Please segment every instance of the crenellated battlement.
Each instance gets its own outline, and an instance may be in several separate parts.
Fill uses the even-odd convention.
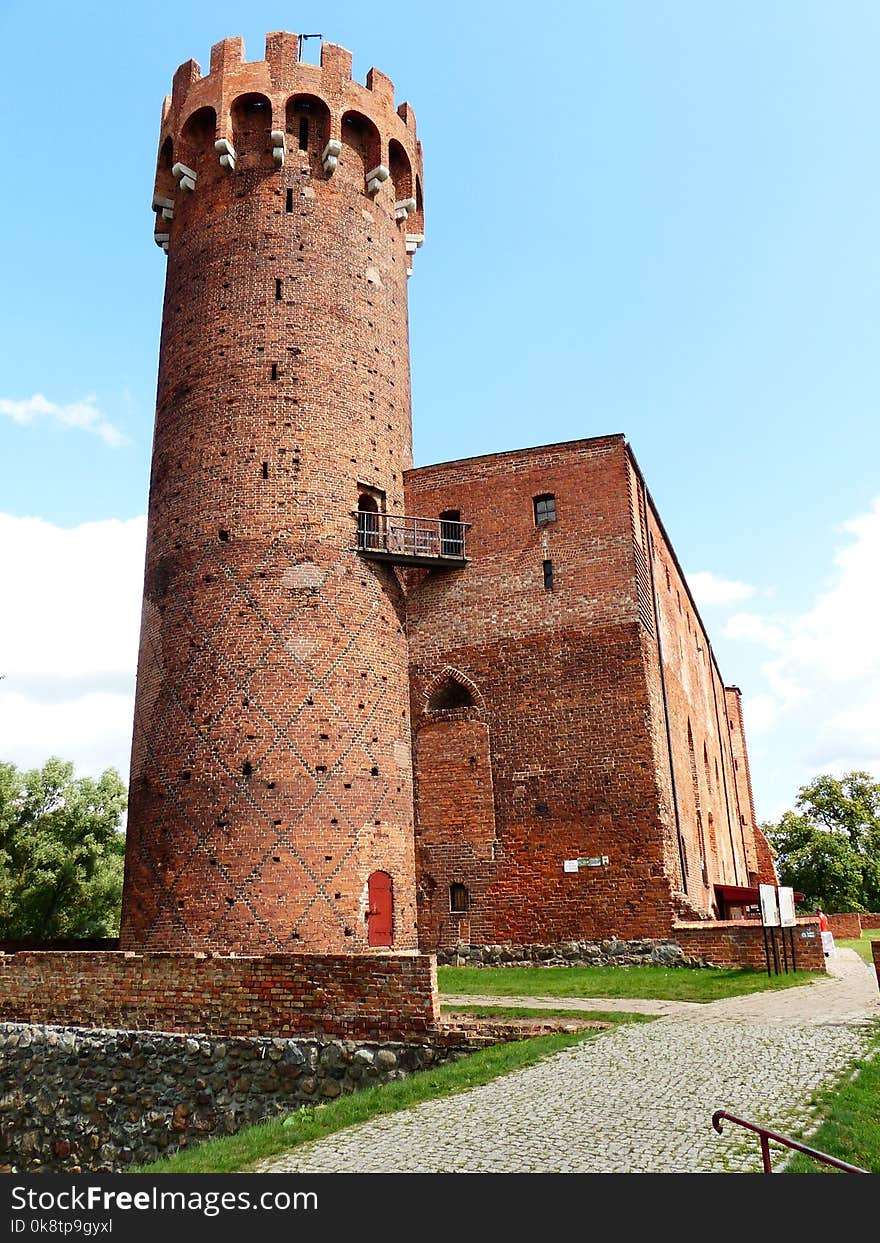
[[[357,149],[364,161],[363,192],[368,198],[389,198],[389,207],[408,237],[423,237],[424,227],[422,205],[422,150],[417,137],[415,113],[407,101],[395,107],[394,82],[377,68],[370,68],[364,85],[352,80],[352,53],[340,46],[322,41],[318,66],[299,60],[299,36],[285,31],[267,34],[264,60],[247,62],[242,37],[225,38],[211,48],[209,73],[204,77],[196,60],[185,61],[174,74],[171,94],[163,103],[154,203],[157,243],[168,251],[175,206],[181,195],[198,193],[200,187],[260,165],[280,171],[293,150],[305,151],[319,140],[317,173],[331,179],[347,144]]]

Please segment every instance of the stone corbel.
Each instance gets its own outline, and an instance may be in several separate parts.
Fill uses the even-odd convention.
[[[275,164],[279,167],[283,167],[285,161],[286,147],[286,136],[284,132],[280,130],[272,130],[270,136],[272,144],[272,153]]]
[[[174,217],[174,199],[155,194],[152,203],[152,210],[157,213],[161,212],[162,218],[170,222]]]
[[[218,153],[220,166],[227,172],[231,173],[235,171],[236,163],[236,151],[227,138],[222,138],[215,141],[214,145],[216,153]]]
[[[170,235],[169,233],[154,233],[154,239],[157,245],[167,254],[169,249]]]
[[[380,164],[368,172],[365,177],[367,193],[372,196],[376,194],[380,188],[381,184],[390,177],[390,170],[385,166]]]
[[[342,145],[340,141],[332,139],[327,142],[321,157],[322,164],[325,175],[331,176],[338,166],[338,159],[341,153]]]
[[[414,234],[407,233],[405,236],[405,248],[407,254],[414,254],[416,250],[424,244],[424,233]]]
[[[197,177],[196,171],[179,162],[174,164],[171,171],[173,176],[179,183],[181,190],[192,192],[195,188]]]
[[[395,202],[395,218],[398,222],[402,222],[406,220],[411,212],[415,212],[416,208],[416,203],[415,199],[410,197],[406,199]]]

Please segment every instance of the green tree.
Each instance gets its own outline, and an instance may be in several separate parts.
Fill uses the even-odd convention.
[[[120,827],[126,804],[126,789],[116,771],[108,768],[98,780],[74,776],[73,765],[53,756],[43,768],[21,773],[13,764],[0,762],[0,939],[106,937],[118,933],[124,858],[124,835]]]
[[[764,824],[763,829],[777,853],[777,868],[782,882],[804,893],[808,904],[831,912],[880,910],[880,785],[867,772],[853,771],[840,778],[822,774],[800,789],[796,802],[796,810],[785,812],[777,824]]]

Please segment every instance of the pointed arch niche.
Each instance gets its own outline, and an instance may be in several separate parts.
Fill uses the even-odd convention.
[[[464,673],[448,665],[428,683],[424,693],[424,709],[428,714],[442,713],[465,709],[474,709],[480,712],[485,708],[485,702],[482,695],[474,683]]]

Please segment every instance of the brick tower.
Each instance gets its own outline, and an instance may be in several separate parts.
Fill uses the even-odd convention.
[[[192,60],[179,67],[163,109],[155,196],[156,240],[167,256],[132,761],[122,946],[170,950],[354,952],[373,946],[415,949],[416,928],[410,726],[403,596],[393,558],[364,555],[403,508],[403,472],[412,464],[406,279],[413,252],[422,240],[421,151],[410,106],[395,107],[391,80],[373,68],[362,86],[351,80],[351,54],[323,43],[319,66],[301,63],[297,35],[269,34],[264,61],[247,63],[237,37],[214,46],[207,77]]]

